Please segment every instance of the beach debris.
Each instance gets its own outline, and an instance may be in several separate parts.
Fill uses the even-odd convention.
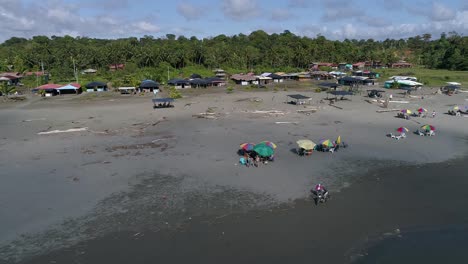
[[[211,119],[217,119],[219,116],[219,114],[207,112],[203,113],[200,113],[192,115],[192,117],[200,118]]]
[[[385,110],[378,110],[375,112],[379,113],[390,112],[396,112],[401,110],[399,109],[389,109]]]
[[[43,121],[47,119],[45,118],[39,118],[37,119],[32,119],[22,120],[22,122],[26,122],[39,121]]]
[[[64,130],[56,130],[40,132],[39,131],[38,135],[46,135],[50,134],[65,133],[80,132],[89,130],[88,129],[88,127],[83,127],[85,128],[76,128]]]
[[[391,103],[401,103],[406,104],[410,102],[408,101],[388,101]]]
[[[309,114],[314,113],[318,111],[318,108],[305,108],[307,109],[296,110],[296,112],[301,113],[308,115],[311,115]]]
[[[280,122],[275,122],[275,124],[295,124],[296,125],[300,123],[298,122],[284,121],[278,121]]]
[[[263,114],[280,115],[284,115],[285,113],[284,111],[274,110],[265,110],[267,111],[255,110],[257,111],[250,112],[248,113],[259,114]]]

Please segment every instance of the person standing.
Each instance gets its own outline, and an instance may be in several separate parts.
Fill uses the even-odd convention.
[[[433,110],[432,114],[432,118],[435,118],[436,114],[435,110]]]

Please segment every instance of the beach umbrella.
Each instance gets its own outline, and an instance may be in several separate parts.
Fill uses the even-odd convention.
[[[336,139],[336,144],[341,144],[341,136],[338,136],[337,141]]]
[[[273,155],[274,153],[274,149],[264,144],[258,144],[252,149],[260,156],[265,157],[269,157]]]
[[[458,111],[460,109],[459,106],[454,106],[453,109],[454,111]]]
[[[402,113],[407,114],[411,114],[412,112],[412,111],[408,109],[405,109],[401,110]]]
[[[274,149],[278,148],[277,147],[276,144],[272,143],[274,142],[268,141],[263,141],[258,144],[264,144]]]
[[[416,110],[420,113],[427,112],[428,110],[424,108],[420,108]]]
[[[299,140],[296,142],[300,148],[302,148],[306,150],[310,150],[314,149],[316,145],[313,141],[306,139],[301,139],[303,140]]]
[[[401,133],[405,133],[409,131],[410,130],[405,127],[401,127],[396,130]]]
[[[250,143],[244,143],[240,145],[240,149],[244,150],[245,151],[252,151],[255,145],[256,144]]]
[[[427,131],[435,131],[435,127],[431,125],[426,124],[426,125],[421,126],[421,129]]]
[[[318,143],[321,145],[325,147],[328,147],[329,148],[334,146],[332,141],[328,139],[324,139],[326,140],[322,140]]]

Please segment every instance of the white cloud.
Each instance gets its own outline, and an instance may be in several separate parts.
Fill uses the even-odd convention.
[[[37,35],[44,35],[49,36],[56,35],[60,36],[63,35],[97,37],[109,38],[122,37],[126,37],[134,33],[140,33],[144,34],[160,32],[160,28],[148,19],[143,19],[139,18],[135,20],[127,19],[111,15],[106,15],[86,16],[80,15],[80,7],[76,5],[70,4],[65,0],[54,0],[38,3],[28,3],[27,5],[20,1],[16,0],[0,0],[0,38],[0,42],[14,36],[28,38]],[[121,0],[117,3],[126,4],[126,0]]]
[[[451,9],[439,3],[434,3],[432,6],[431,19],[435,21],[444,21],[449,20],[454,18],[455,12]]]
[[[194,20],[198,19],[202,17],[202,8],[196,6],[186,2],[182,2],[177,5],[177,12],[185,18],[185,19],[190,20]]]
[[[257,3],[256,0],[223,0],[222,5],[222,9],[225,15],[230,18],[235,20],[239,20],[248,19],[253,17],[258,14],[259,8]]]
[[[284,21],[292,18],[292,14],[286,9],[281,9],[277,8],[277,9],[272,10],[271,16],[271,20],[276,21]]]

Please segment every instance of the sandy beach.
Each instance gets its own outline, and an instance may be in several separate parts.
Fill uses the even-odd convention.
[[[239,255],[238,261],[259,260],[267,251],[252,251],[262,243],[273,252],[291,243],[285,250],[308,240],[300,228],[306,224],[313,225],[309,232],[340,229],[329,236],[324,231],[317,237],[324,237],[330,248],[326,255],[339,254],[331,263],[343,263],[343,257],[365,238],[407,226],[423,226],[428,210],[441,209],[444,202],[424,207],[425,185],[414,186],[428,179],[427,190],[435,190],[445,166],[453,166],[458,175],[453,180],[455,193],[449,207],[454,218],[434,217],[428,222],[436,224],[467,222],[468,217],[457,210],[467,203],[459,191],[466,187],[466,180],[462,176],[467,152],[468,118],[444,114],[453,106],[468,104],[466,92],[451,96],[432,94],[436,90],[425,89],[408,98],[396,91],[388,109],[365,101],[370,99],[361,94],[329,106],[325,93],[306,91],[216,92],[190,96],[177,100],[173,109],[152,109],[151,97],[110,95],[93,97],[86,95],[41,99],[35,98],[19,103],[0,105],[0,122],[2,130],[0,141],[0,259],[8,262],[41,263],[66,263],[72,258],[80,258],[65,249],[86,248],[82,263],[102,263],[102,255],[87,253],[119,249],[119,243],[136,243],[128,247],[128,254],[140,256],[133,263],[143,263],[151,248],[175,254],[178,250],[188,256],[203,252],[217,244],[215,237],[226,230],[236,234],[223,242],[218,255],[201,259],[209,263],[216,262],[216,256],[234,254]],[[258,142],[268,139],[278,145],[274,162],[254,168],[240,167],[237,149],[242,142]],[[297,140],[307,138],[316,142],[327,138],[334,140],[339,136],[350,146],[335,153],[314,153],[308,157],[300,157],[294,153]],[[325,183],[334,195],[333,200],[323,207],[314,208],[308,199],[310,187],[319,182]],[[403,198],[398,198],[394,205],[389,197],[396,178],[395,173],[404,174],[410,184],[404,191],[408,194],[416,191],[407,207]],[[420,107],[437,112],[436,117],[403,119],[395,117],[397,112],[376,112],[391,109],[415,109]],[[286,103],[288,94],[297,93],[312,97],[310,105],[297,106]],[[436,126],[436,137],[424,137],[413,134],[423,123]],[[410,130],[405,140],[390,139],[385,135],[403,125]],[[284,254],[302,256],[324,247],[309,245]],[[276,231],[252,240],[252,245],[242,235],[271,232]],[[420,170],[430,171],[433,178],[415,176]],[[208,238],[197,240],[200,245],[187,251],[201,233]],[[372,220],[363,214],[373,210],[380,213]],[[276,229],[283,219],[291,231]],[[359,223],[363,226],[354,229],[350,223]],[[309,115],[300,110],[314,109]],[[113,263],[128,263],[123,260],[116,259]],[[271,240],[277,232],[284,235]],[[180,246],[168,249],[174,242]],[[182,257],[173,262],[187,261]],[[298,235],[288,238],[285,233]],[[349,197],[359,200],[355,204]],[[310,223],[315,218],[318,224]]]

